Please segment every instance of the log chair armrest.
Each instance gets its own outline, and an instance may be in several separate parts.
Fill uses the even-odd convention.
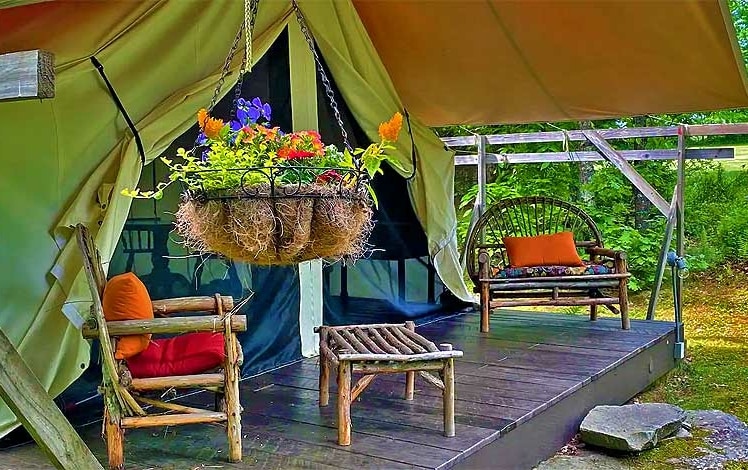
[[[479,252],[478,258],[479,270],[477,279],[474,279],[474,281],[477,285],[480,279],[487,279],[491,277],[490,257],[486,249],[482,248]]]
[[[154,315],[160,317],[167,316],[176,312],[216,312],[216,301],[214,297],[210,296],[194,296],[192,297],[186,297],[157,300],[152,301]],[[235,305],[232,296],[221,296],[223,304],[223,311],[231,311]]]
[[[224,328],[223,320],[217,315],[203,316],[178,317],[166,318],[157,318],[145,320],[134,320],[112,321],[106,322],[109,336],[116,337],[137,334],[158,334],[202,332],[223,332]],[[235,332],[246,331],[247,327],[246,315],[233,315],[231,319],[231,329]],[[82,333],[85,339],[99,338],[99,332],[96,325],[88,323],[83,326]]]
[[[625,251],[599,247],[590,247],[585,250],[591,255],[594,256],[602,256],[614,259],[615,260],[627,260],[627,255]]]

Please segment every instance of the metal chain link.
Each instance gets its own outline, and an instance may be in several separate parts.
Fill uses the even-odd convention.
[[[245,31],[245,46],[239,71],[239,75],[235,89],[234,98],[232,103],[231,114],[232,117],[236,115],[237,107],[242,91],[244,76],[251,71],[253,63],[253,56],[252,45],[253,33],[259,4],[259,0],[244,0],[244,13],[241,31]]]
[[[291,0],[299,26],[312,53],[324,87],[327,96],[333,111],[335,118],[340,129],[344,145],[349,151],[353,150],[349,142],[347,133],[337,104],[332,86],[328,78],[316,49],[314,41],[310,32],[303,14],[297,4],[296,0]]]

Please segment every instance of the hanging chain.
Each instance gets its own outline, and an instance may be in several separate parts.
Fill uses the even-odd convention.
[[[316,49],[314,41],[310,32],[303,14],[297,4],[296,0],[292,0],[292,4],[302,33],[312,53],[324,87],[327,96],[333,111],[335,118],[340,129],[344,145],[351,152],[353,147],[349,143],[347,131],[345,129],[332,86],[328,78]]]
[[[235,37],[228,55],[225,60],[220,77],[215,89],[209,105],[207,109],[209,113],[217,103],[218,97],[222,88],[226,77],[228,76],[231,63],[237,49],[242,35],[243,28],[240,28]]]
[[[245,31],[244,37],[245,37],[244,51],[239,71],[239,75],[235,89],[231,112],[231,116],[235,116],[237,109],[238,101],[241,96],[244,77],[246,73],[251,72],[253,64],[253,53],[252,49],[253,33],[259,4],[259,0],[244,0],[244,4],[243,21],[241,30]]]

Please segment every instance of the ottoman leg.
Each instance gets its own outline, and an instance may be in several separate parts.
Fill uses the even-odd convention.
[[[454,358],[450,358],[444,361],[444,368],[442,373],[442,377],[444,385],[443,397],[444,433],[445,437],[451,437],[455,436],[454,395]]]
[[[351,397],[351,365],[349,361],[340,361],[338,367],[338,376],[337,380],[338,386],[338,441],[339,445],[347,446],[351,444],[351,419],[350,415]]]

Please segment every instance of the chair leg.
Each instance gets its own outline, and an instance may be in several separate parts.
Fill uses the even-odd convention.
[[[319,332],[319,348],[320,352],[319,363],[320,368],[319,375],[319,381],[318,385],[319,389],[319,406],[322,407],[328,406],[329,402],[329,390],[330,368],[330,360],[325,352],[328,348],[328,329],[325,327],[320,327]]]
[[[620,280],[619,287],[619,300],[621,317],[622,327],[623,330],[630,330],[629,308],[627,286],[627,280]]]
[[[404,400],[413,400],[414,396],[415,378],[416,371],[410,371],[406,373],[406,386]],[[405,325],[408,330],[415,332],[415,323],[412,321],[406,321]]]
[[[338,378],[337,376],[338,388],[338,444],[343,446],[347,446],[351,444],[351,419],[350,415],[351,399],[351,365],[349,361],[340,361],[338,367]]]
[[[406,379],[405,400],[413,400],[414,398],[415,377],[416,371],[410,371],[406,373]]]
[[[595,304],[591,305],[590,306],[590,320],[592,321],[596,321],[598,317],[597,312],[597,307],[599,307]]]
[[[230,330],[230,325],[224,335],[226,351],[225,372],[225,382],[224,389],[227,418],[227,435],[229,452],[228,458],[229,462],[240,462],[242,459],[242,444],[241,409],[239,390],[238,352],[236,335]]]
[[[444,361],[444,366],[442,374],[442,378],[444,386],[443,395],[443,403],[444,435],[447,437],[451,437],[455,436],[455,420],[454,397],[454,358],[450,358]]]
[[[112,416],[105,407],[104,419],[105,425],[105,431],[108,460],[110,470],[124,470],[124,434],[119,419]]]
[[[490,323],[489,319],[490,315],[490,295],[489,284],[486,282],[481,282],[480,296],[481,316],[481,332],[489,332],[490,327]]]
[[[215,400],[214,407],[215,411],[220,412],[225,412],[227,411],[225,393],[221,392],[216,392],[215,395]]]
[[[326,357],[322,353],[320,357],[319,386],[319,406],[324,407],[328,406],[329,402],[329,388],[330,368],[330,364]]]

